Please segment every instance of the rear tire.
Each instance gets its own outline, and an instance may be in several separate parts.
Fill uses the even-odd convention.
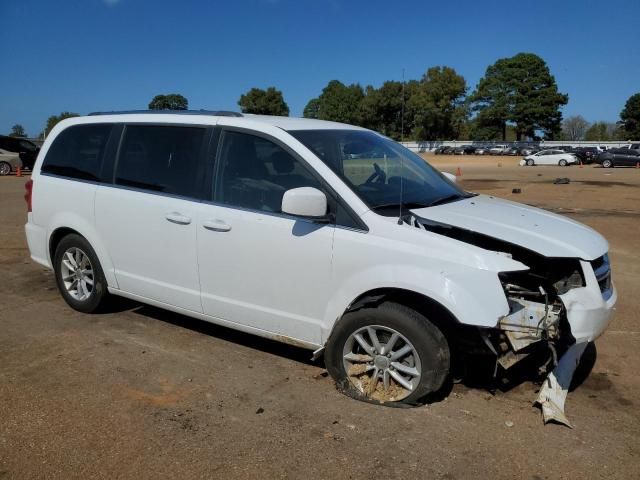
[[[75,310],[85,313],[93,313],[101,309],[108,301],[110,296],[107,289],[107,283],[102,269],[94,250],[86,239],[77,234],[69,234],[62,239],[57,246],[54,257],[54,271],[58,288],[66,303]]]
[[[6,176],[10,174],[12,170],[12,169],[10,164],[6,162],[0,162],[0,176]]]
[[[372,308],[365,308],[345,314],[335,327],[325,351],[325,361],[328,371],[335,381],[338,389],[350,397],[373,403],[389,403],[415,405],[426,396],[436,392],[443,386],[450,369],[450,352],[447,340],[439,329],[421,314],[403,305],[391,302],[386,302]]]
[[[568,163],[565,159],[561,159],[559,162],[559,166],[564,167],[565,167],[569,164]]]
[[[602,166],[605,168],[609,168],[613,167],[613,164],[611,160],[607,159],[602,162]]]

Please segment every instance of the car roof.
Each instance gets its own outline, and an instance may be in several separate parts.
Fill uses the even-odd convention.
[[[241,119],[246,119],[248,124],[255,122],[271,125],[288,131],[295,130],[322,130],[337,129],[368,130],[361,127],[342,123],[323,120],[304,118],[248,114],[226,111],[190,110],[136,110],[132,111],[112,112],[94,112],[85,117],[73,117],[74,123],[96,123],[101,121],[114,122],[124,122],[131,121],[140,122],[157,120],[155,121],[168,122],[173,121],[177,123],[198,123],[195,119],[204,117],[214,121],[222,117],[234,117],[237,122],[242,123]]]

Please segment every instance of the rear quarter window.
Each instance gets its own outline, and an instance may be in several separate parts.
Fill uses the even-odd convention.
[[[67,128],[56,137],[46,155],[41,168],[41,173],[52,174],[72,178],[93,181],[101,181],[102,162],[110,134],[112,130],[112,125],[98,124],[100,125],[78,125]]]

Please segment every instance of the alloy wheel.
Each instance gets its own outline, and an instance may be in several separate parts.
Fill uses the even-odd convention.
[[[417,387],[421,378],[421,364],[420,359],[415,348],[409,340],[397,331],[391,328],[378,325],[371,325],[360,328],[350,335],[345,343],[343,351],[343,365],[349,379],[356,388],[367,397],[382,401],[399,401],[410,395]]]
[[[65,251],[62,257],[61,274],[64,287],[69,295],[74,299],[78,301],[85,301],[91,296],[94,290],[94,282],[95,280],[93,267],[87,254],[79,248],[75,247],[71,247]]]

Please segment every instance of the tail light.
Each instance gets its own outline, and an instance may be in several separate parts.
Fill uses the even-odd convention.
[[[28,212],[32,212],[32,201],[33,185],[33,181],[34,180],[30,179],[25,183],[25,192],[24,197],[27,204],[27,206]]]

